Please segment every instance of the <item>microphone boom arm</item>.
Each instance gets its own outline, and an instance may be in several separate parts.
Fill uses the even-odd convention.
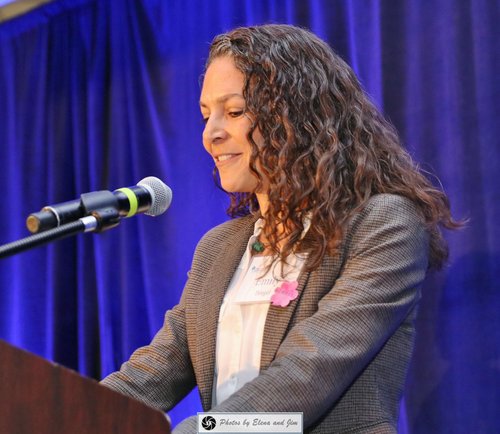
[[[81,232],[101,232],[116,226],[120,223],[120,217],[116,209],[112,208],[103,208],[105,209],[93,211],[91,215],[83,217],[75,221],[67,223],[45,231],[37,233],[19,240],[0,246],[0,258],[7,257],[53,241],[65,238],[72,235],[75,235]]]

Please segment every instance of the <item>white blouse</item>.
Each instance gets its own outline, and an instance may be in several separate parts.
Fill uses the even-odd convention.
[[[263,335],[265,323],[272,297],[275,291],[284,281],[291,282],[297,281],[299,275],[305,261],[305,254],[292,254],[288,256],[282,279],[281,264],[274,265],[266,272],[267,265],[272,260],[272,256],[252,256],[251,245],[257,240],[264,223],[264,219],[260,219],[255,223],[253,236],[248,241],[247,248],[231,281],[220,309],[216,341],[216,358],[213,397],[213,405],[218,405],[259,374]],[[307,231],[309,224],[307,224],[303,234]]]

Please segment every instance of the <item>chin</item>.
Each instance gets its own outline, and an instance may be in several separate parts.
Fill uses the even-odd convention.
[[[250,185],[247,183],[236,182],[232,182],[228,180],[221,179],[221,185],[224,190],[229,193],[250,193],[254,191],[256,187],[256,185]]]
[[[238,188],[234,186],[229,186],[222,184],[222,188],[223,188],[225,192],[230,193],[244,193],[241,188]]]

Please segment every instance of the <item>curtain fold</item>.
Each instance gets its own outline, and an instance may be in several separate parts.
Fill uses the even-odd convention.
[[[200,80],[210,41],[216,34],[236,26],[277,22],[306,26],[323,38],[353,66],[369,94],[397,127],[405,144],[422,168],[438,175],[432,179],[449,193],[455,216],[471,218],[467,229],[447,235],[451,251],[449,266],[427,278],[417,325],[417,339],[400,421],[400,433],[491,433],[498,432],[500,396],[500,288],[497,277],[500,273],[500,184],[496,181],[500,167],[500,81],[500,1],[477,0],[421,2],[265,0],[261,1],[141,0],[58,0],[0,25],[0,185],[5,186],[0,224],[0,245],[29,235],[24,225],[25,217],[46,205],[74,199],[84,192],[132,185],[148,175],[159,177],[172,187],[174,196],[171,208],[162,217],[125,219],[117,229],[100,234],[75,236],[0,261],[0,338],[97,379],[118,368],[138,346],[146,345],[162,324],[164,312],[179,300],[195,245],[205,231],[226,219],[227,198],[212,185],[212,162],[201,146],[202,121],[198,106]],[[174,422],[200,409],[196,392],[170,413]]]

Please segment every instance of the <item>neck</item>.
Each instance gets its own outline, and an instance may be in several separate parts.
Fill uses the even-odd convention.
[[[262,215],[263,216],[267,213],[269,202],[268,195],[264,193],[256,193],[257,200],[259,204],[259,208]]]
[[[257,200],[259,204],[260,211],[262,216],[265,216],[268,210],[269,206],[269,199],[267,194],[261,193],[256,193]],[[283,224],[279,223],[276,228],[276,232],[280,237],[284,233],[284,229]],[[259,240],[264,246],[268,245],[268,241],[264,233],[261,233]],[[281,239],[278,243],[277,247],[281,249],[285,243],[285,239]],[[260,254],[272,254],[267,248]]]

